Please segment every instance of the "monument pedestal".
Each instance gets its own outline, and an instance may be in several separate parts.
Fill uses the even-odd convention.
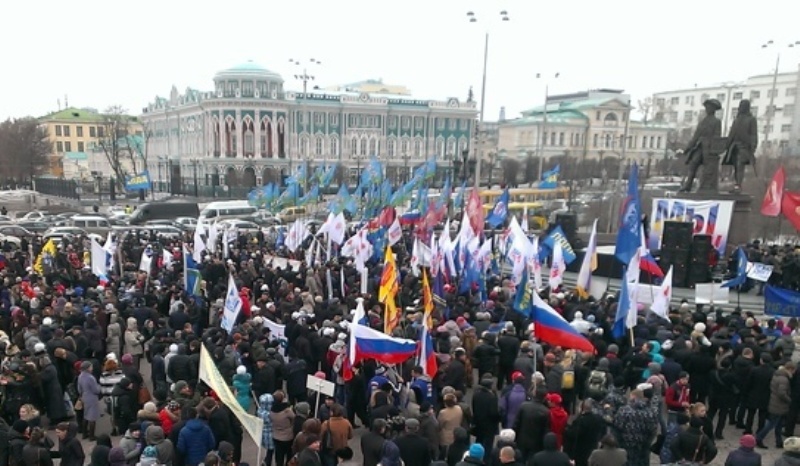
[[[704,191],[699,191],[692,193],[677,193],[674,198],[679,199],[699,201],[733,201],[734,203],[730,226],[727,241],[727,253],[729,253],[740,245],[748,243],[752,239],[750,235],[750,222],[749,218],[752,208],[753,197],[747,194],[739,193],[719,193]]]

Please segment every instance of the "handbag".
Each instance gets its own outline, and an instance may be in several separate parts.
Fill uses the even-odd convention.
[[[144,385],[143,385],[139,388],[138,393],[138,400],[137,400],[139,405],[143,405],[148,402],[152,400],[152,397],[150,392],[148,388]]]

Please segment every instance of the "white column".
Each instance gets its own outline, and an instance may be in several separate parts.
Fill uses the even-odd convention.
[[[241,115],[241,112],[238,108],[236,111],[236,123],[237,145],[235,157],[240,159],[244,157],[244,126]]]

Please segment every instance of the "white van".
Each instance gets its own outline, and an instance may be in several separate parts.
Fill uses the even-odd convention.
[[[86,215],[76,215],[69,220],[70,226],[81,229],[89,233],[104,235],[108,233],[112,228],[112,226],[108,220],[108,219],[100,216]]]
[[[250,216],[256,213],[258,209],[245,200],[243,201],[224,201],[212,202],[200,211],[199,219],[210,221],[226,219],[242,218]]]

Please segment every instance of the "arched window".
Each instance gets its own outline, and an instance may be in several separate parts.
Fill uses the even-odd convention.
[[[395,156],[396,142],[394,139],[389,139],[387,142],[387,149],[388,157],[391,157],[390,158]]]
[[[364,156],[368,155],[367,152],[367,139],[361,139],[360,142],[360,149],[359,151],[360,155]]]
[[[355,137],[354,136],[351,140],[351,155],[356,155],[358,151],[358,139]]]
[[[604,118],[604,125],[609,126],[617,126],[618,122],[618,118],[616,114],[612,112],[608,112]]]
[[[330,142],[330,154],[333,156],[338,156],[339,154],[339,139],[335,137],[331,137]]]
[[[315,155],[322,155],[323,151],[323,140],[322,136],[316,136],[315,141]]]
[[[422,153],[422,141],[418,139],[417,138],[414,142],[414,156],[418,158],[421,157]]]
[[[372,156],[377,156],[378,154],[377,146],[377,142],[374,138],[369,140],[369,155]]]

